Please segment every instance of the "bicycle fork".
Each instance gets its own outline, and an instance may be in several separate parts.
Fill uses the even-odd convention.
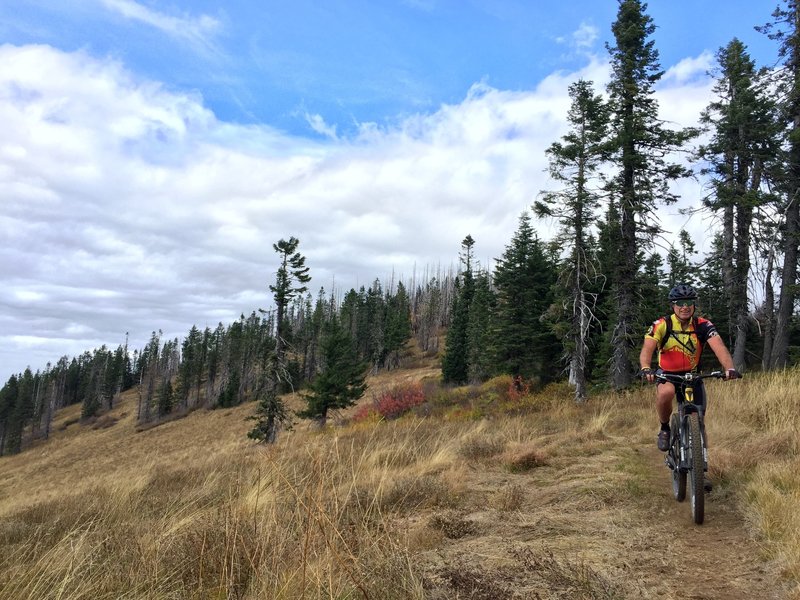
[[[665,464],[671,470],[678,470],[685,473],[689,471],[690,460],[688,454],[688,450],[691,446],[690,431],[688,425],[688,414],[683,414],[680,420],[680,430],[671,434],[677,438],[677,444],[672,440],[668,451],[665,456]],[[703,468],[704,472],[708,472],[708,453],[705,438],[705,431],[704,424],[701,420],[701,444],[703,456]],[[676,445],[679,454],[675,455]]]

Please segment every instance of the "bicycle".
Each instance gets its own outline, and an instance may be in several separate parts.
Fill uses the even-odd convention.
[[[707,373],[697,373],[675,374],[660,372],[654,374],[657,381],[670,382],[675,386],[677,405],[677,410],[671,415],[670,426],[671,431],[669,448],[665,457],[665,463],[672,473],[673,495],[678,502],[685,501],[688,481],[690,494],[692,519],[697,524],[702,524],[704,520],[705,504],[705,474],[708,469],[708,465],[704,418],[707,401],[705,394],[697,400],[694,393],[696,384],[706,378],[725,379],[725,373],[721,371]]]

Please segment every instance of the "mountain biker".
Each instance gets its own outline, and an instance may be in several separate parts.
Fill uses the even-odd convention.
[[[697,294],[693,287],[681,282],[670,290],[668,297],[672,310],[671,314],[655,321],[646,333],[640,355],[640,375],[649,382],[654,382],[656,373],[651,367],[653,353],[659,348],[658,361],[659,370],[668,373],[682,374],[699,371],[699,364],[704,345],[708,344],[714,352],[725,372],[725,380],[741,377],[734,366],[732,357],[715,327],[709,320],[699,317],[695,317]],[[657,438],[657,445],[660,451],[669,450],[670,428],[669,423],[675,391],[673,383],[660,381],[657,387],[656,409],[661,425]],[[695,398],[701,401],[705,394],[701,379],[695,386]],[[667,318],[671,319],[671,323],[667,323]]]

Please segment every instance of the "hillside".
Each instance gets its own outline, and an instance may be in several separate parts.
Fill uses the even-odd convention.
[[[692,525],[687,505],[672,501],[667,470],[655,445],[650,389],[595,397],[587,407],[574,407],[565,388],[557,386],[520,398],[507,395],[508,379],[498,379],[479,388],[449,390],[427,387],[428,401],[418,413],[392,422],[341,424],[319,433],[302,423],[271,447],[257,446],[246,438],[254,405],[192,413],[189,417],[136,433],[134,391],[125,395],[110,414],[89,427],[78,423],[79,406],[59,413],[51,440],[19,455],[0,459],[0,598],[530,598],[800,598],[798,443],[798,400],[792,395],[798,372],[709,385],[712,402],[709,424],[714,491],[708,500],[706,524]],[[376,390],[437,376],[437,369],[431,365],[419,369],[392,371],[371,379],[365,403]],[[747,401],[758,389],[763,396],[757,405]]]

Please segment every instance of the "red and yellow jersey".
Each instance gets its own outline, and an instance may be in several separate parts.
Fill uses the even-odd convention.
[[[656,320],[648,330],[645,337],[656,341],[657,345],[660,349],[658,360],[659,367],[665,371],[672,372],[688,372],[698,369],[704,345],[709,339],[719,334],[712,322],[702,318],[693,318],[684,328],[675,314],[670,315],[672,322],[672,329],[667,340],[662,344],[662,340],[668,335],[666,317]]]

